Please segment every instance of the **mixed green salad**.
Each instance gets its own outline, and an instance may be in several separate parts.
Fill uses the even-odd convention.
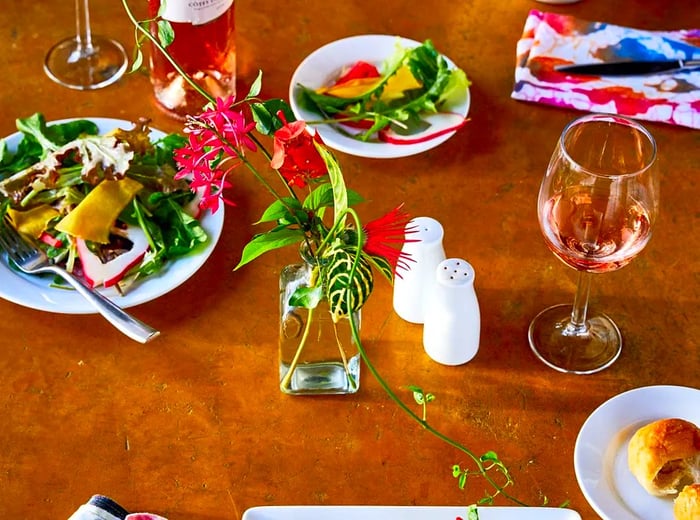
[[[118,129],[99,136],[97,124],[89,120],[77,120],[48,126],[43,115],[37,113],[25,119],[17,119],[17,127],[22,136],[15,150],[10,150],[5,139],[0,142],[0,218],[5,218],[21,233],[35,240],[53,262],[85,280],[92,286],[115,286],[122,294],[138,279],[161,272],[168,263],[197,249],[209,239],[198,220],[199,214],[196,197],[185,179],[177,180],[173,152],[185,144],[185,137],[173,134],[151,141],[148,120],[137,121],[132,129]]]
[[[450,66],[447,60],[435,48],[429,39],[422,44],[408,50],[397,43],[394,52],[378,67],[371,63],[360,61],[348,65],[331,85],[314,88],[298,84],[300,105],[323,118],[323,122],[333,122],[354,129],[353,135],[363,141],[374,139],[394,144],[413,144],[431,139],[460,128],[466,121],[465,116],[452,110],[465,102],[470,82],[463,70]]]

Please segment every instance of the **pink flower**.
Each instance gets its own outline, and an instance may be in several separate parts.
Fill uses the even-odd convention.
[[[245,149],[256,151],[257,147],[248,134],[254,127],[256,123],[246,123],[243,112],[231,110],[235,98],[231,97],[225,99],[217,98],[215,107],[204,111],[199,115],[190,119],[185,130],[189,134],[187,146],[175,151],[174,158],[179,170],[175,179],[190,178],[192,191],[199,191],[202,195],[199,207],[204,210],[209,209],[214,213],[219,209],[219,199],[228,204],[234,204],[223,197],[223,190],[231,186],[227,179],[230,173],[241,164],[240,157],[245,153]]]
[[[312,135],[308,130],[304,121],[295,121],[288,124],[285,120],[285,125],[274,133],[274,152],[270,163],[271,167],[279,171],[290,186],[296,186],[302,188],[312,179],[323,177],[328,173],[326,165],[313,142],[322,143],[320,136],[316,133]],[[284,121],[284,115],[279,112],[278,116]]]
[[[408,254],[401,251],[404,242],[413,242],[417,240],[406,239],[406,235],[417,231],[412,228],[407,228],[407,224],[411,219],[410,215],[403,210],[402,204],[385,215],[364,225],[362,231],[364,236],[363,251],[368,254],[385,258],[394,268],[396,275],[400,277],[398,269],[409,270],[410,266],[408,262],[413,261]]]

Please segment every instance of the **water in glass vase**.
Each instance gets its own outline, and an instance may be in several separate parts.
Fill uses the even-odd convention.
[[[312,266],[305,263],[287,266],[280,275],[280,304],[279,363],[280,387],[283,392],[296,395],[313,394],[351,394],[358,391],[360,380],[360,355],[352,336],[349,320],[345,317],[334,324],[327,301],[324,297],[314,309],[310,309],[289,305],[290,298],[298,288],[308,286],[312,275]],[[356,311],[354,318],[359,330],[360,313]]]

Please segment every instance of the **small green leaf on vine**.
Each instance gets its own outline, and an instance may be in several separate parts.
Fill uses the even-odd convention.
[[[419,387],[411,385],[407,388],[413,392],[413,396],[416,403],[420,405],[424,405],[434,400],[435,396],[431,393],[426,393]]]

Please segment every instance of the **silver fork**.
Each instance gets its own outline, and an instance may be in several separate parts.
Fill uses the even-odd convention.
[[[9,257],[17,266],[20,270],[28,274],[36,274],[49,272],[59,275],[67,282],[82,296],[105,318],[120,331],[132,339],[141,343],[146,343],[161,334],[156,330],[128,314],[110,300],[78,278],[74,276],[61,267],[50,263],[45,253],[23,238],[8,221],[6,216],[0,223],[0,248],[4,249]]]

